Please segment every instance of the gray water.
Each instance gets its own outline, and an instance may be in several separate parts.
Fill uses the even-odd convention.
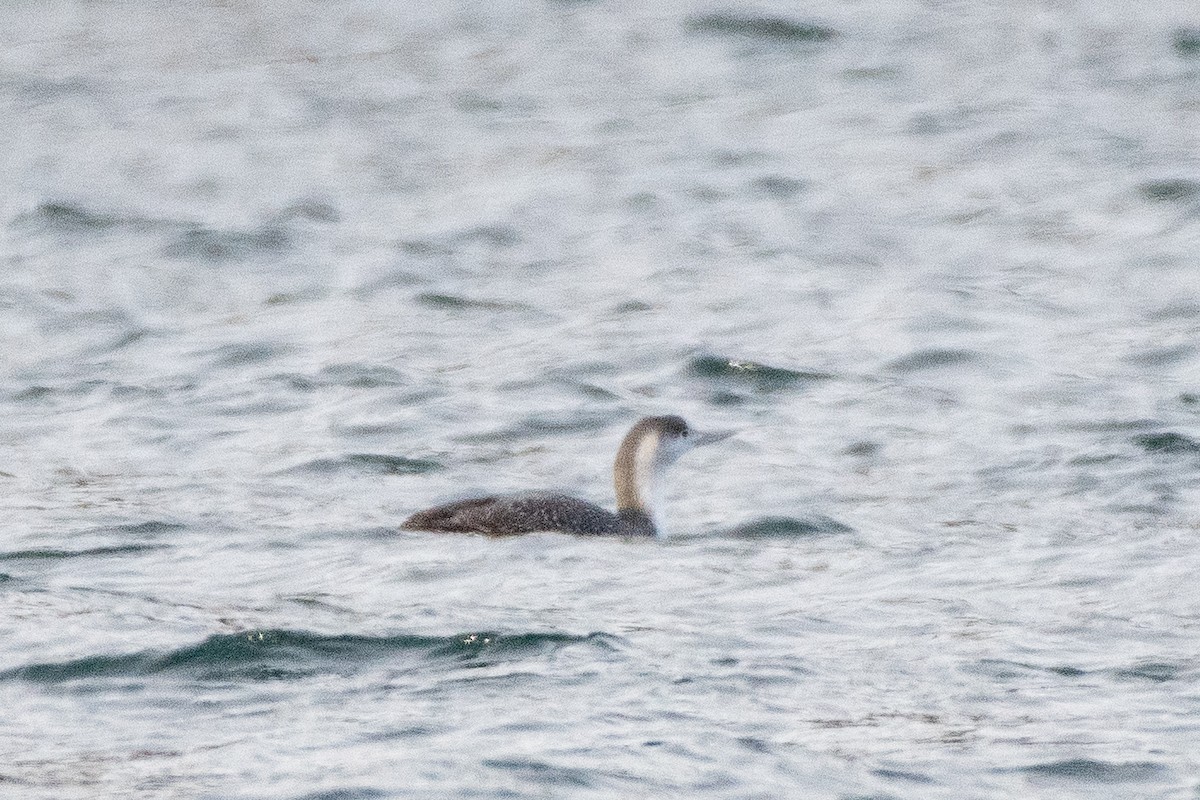
[[[1200,787],[1200,73],[1200,9],[1182,2],[728,4],[587,2],[158,4],[10,2],[0,8],[0,233],[0,796],[19,798],[828,798],[1197,797]],[[670,536],[655,542],[542,535],[505,539],[399,532],[398,522],[423,506],[480,492],[558,488],[611,507],[610,458],[633,420],[657,412],[740,433],[677,464],[667,495]]]

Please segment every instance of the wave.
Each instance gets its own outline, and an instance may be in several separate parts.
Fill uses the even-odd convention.
[[[742,359],[732,359],[723,355],[704,354],[693,357],[689,362],[688,369],[692,376],[717,384],[723,384],[731,388],[748,389],[760,394],[804,386],[817,382],[834,379],[834,375],[823,371],[790,369]]]
[[[138,554],[156,550],[169,549],[170,545],[156,544],[130,544],[124,545],[101,546],[76,550],[70,550],[55,548],[38,548],[16,551],[0,552],[0,561],[27,560],[49,560],[104,556]]]
[[[1030,776],[1045,779],[1109,784],[1131,782],[1144,782],[1163,778],[1169,771],[1166,765],[1156,762],[1127,762],[1117,763],[1091,759],[1078,758],[1035,764],[1020,768],[1018,771]]]
[[[373,453],[352,453],[338,457],[319,458],[284,470],[281,474],[292,474],[303,473],[324,475],[337,473],[394,475],[421,474],[441,469],[444,465],[434,460]]]
[[[1200,443],[1191,438],[1171,431],[1135,435],[1132,441],[1149,453],[1155,454],[1188,455],[1200,453]]]
[[[752,539],[786,539],[811,537],[854,532],[852,528],[823,515],[812,515],[803,517],[777,516],[762,517],[737,526],[726,531],[726,535],[733,538]]]
[[[412,668],[424,664],[449,664],[474,667],[538,657],[572,645],[587,644],[612,650],[616,638],[602,633],[575,635],[559,633],[508,633],[482,632],[445,636],[398,635],[391,636],[325,635],[289,630],[254,630],[241,633],[212,635],[200,643],[169,650],[150,650],[121,655],[97,655],[61,662],[35,663],[0,672],[0,681],[23,681],[50,684],[81,680],[135,678],[162,675],[208,681],[273,680],[297,679],[319,674],[351,674],[366,666],[392,661]]]

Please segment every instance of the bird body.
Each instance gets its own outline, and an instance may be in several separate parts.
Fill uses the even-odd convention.
[[[655,535],[654,525],[646,515],[634,512],[615,514],[590,502],[563,494],[531,492],[469,499],[418,512],[403,523],[402,527],[415,530],[480,533],[485,534],[520,534],[544,531],[559,531],[587,535]]]
[[[676,416],[659,416],[640,419],[622,441],[614,465],[614,480],[618,510],[615,514],[592,503],[563,494],[538,492],[467,499],[418,512],[404,521],[402,528],[413,530],[508,535],[547,531],[584,535],[626,536],[661,536],[662,526],[655,521],[654,514],[663,471],[681,455],[695,446],[724,439],[727,433],[700,434],[690,431],[685,420]]]

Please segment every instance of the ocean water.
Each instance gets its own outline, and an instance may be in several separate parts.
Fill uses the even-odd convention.
[[[14,2],[0,11],[0,621],[0,796],[18,798],[1098,798],[1196,798],[1200,792],[1200,20],[1190,3],[734,2],[269,3]],[[671,473],[666,539],[625,541],[543,534],[503,539],[399,531],[413,510],[474,493],[550,487],[611,506],[610,459],[632,421],[649,413],[680,413],[698,428],[735,428],[737,436],[685,457]]]

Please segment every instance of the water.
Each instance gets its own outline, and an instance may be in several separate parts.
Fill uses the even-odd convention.
[[[1200,16],[1185,3],[812,4],[808,6],[520,2],[406,7],[370,2],[189,6],[8,3],[1,12],[0,103],[5,112],[0,298],[0,795],[25,798],[766,797],[856,798],[1195,797],[1200,786],[1200,602],[1195,591],[1200,527]],[[646,413],[681,413],[698,427],[740,429],[739,436],[681,460],[669,489],[671,537],[664,541],[593,541],[548,534],[503,540],[398,532],[397,523],[419,507],[476,492],[549,487],[610,505],[609,460],[628,425]]]

